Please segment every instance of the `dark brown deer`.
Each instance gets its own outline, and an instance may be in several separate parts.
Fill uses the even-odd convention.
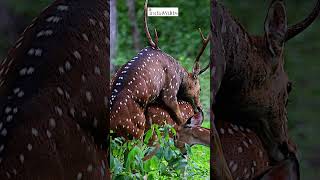
[[[156,102],[151,104],[146,108],[145,116],[146,118],[146,124],[145,128],[146,130],[150,129],[151,125],[154,124],[163,125],[168,124],[172,125],[175,129],[179,129],[179,126],[173,119],[169,109],[165,105]],[[188,103],[184,101],[178,100],[179,107],[181,110],[182,117],[184,118],[184,122],[185,122],[195,114],[193,109],[191,105]]]
[[[199,109],[199,112],[195,113],[191,105],[191,104],[188,103],[184,101],[179,100],[178,103],[181,110],[181,113],[184,119],[185,124],[179,125],[175,122],[173,118],[172,113],[170,113],[170,109],[164,105],[156,102],[148,105],[145,114],[147,122],[146,123],[145,130],[149,130],[150,129],[152,124],[164,125],[167,124],[171,125],[177,132],[178,130],[183,128],[183,126],[190,124],[194,126],[201,126],[203,118],[203,113],[201,109]],[[184,142],[183,140],[179,140],[177,144],[176,145],[179,149],[185,153],[185,149],[184,143],[178,143],[180,142]],[[150,141],[154,141],[158,138],[154,135],[152,140]],[[177,134],[178,139],[179,139],[179,135]],[[192,138],[191,135],[190,138]]]
[[[242,26],[222,5],[218,5],[216,0],[213,0],[212,30],[214,45],[212,52],[219,55],[214,57],[212,60],[221,66],[219,73],[221,78],[216,82],[221,82],[220,88],[216,96],[213,108],[217,120],[226,120],[236,125],[240,125],[255,131],[263,143],[271,158],[270,165],[284,159],[293,151],[288,139],[286,103],[287,105],[288,96],[292,88],[287,75],[284,70],[284,64],[283,51],[285,43],[308,27],[318,16],[320,8],[320,1],[317,1],[316,7],[306,19],[291,27],[287,27],[287,19],[284,2],[280,0],[273,0],[268,10],[264,25],[265,33],[263,36],[251,36]],[[216,91],[220,83],[216,83]],[[221,71],[221,67],[224,71],[224,75]]]
[[[223,151],[222,153],[225,157],[228,171],[229,173],[229,179],[261,179],[275,177],[282,177],[282,179],[297,177],[299,172],[295,158],[290,158],[279,163],[273,166],[270,163],[270,158],[259,137],[252,130],[231,123],[226,121],[218,121],[216,126],[221,142]],[[202,116],[200,116],[193,121],[187,121],[183,126],[178,126],[172,118],[167,107],[159,104],[152,104],[148,106],[146,113],[147,120],[153,123],[161,125],[165,123],[172,125],[176,130],[176,146],[184,152],[185,144],[194,145],[199,144],[207,146],[210,146],[211,137],[210,136],[210,129],[201,127],[200,126],[202,122]],[[195,117],[192,107],[189,103],[182,101],[178,101],[183,114],[185,114],[185,118],[190,120]],[[145,129],[149,129],[148,125]]]
[[[27,179],[31,180],[42,179],[108,179],[106,168],[108,164],[106,147],[108,128],[107,104],[109,77],[108,67],[109,53],[109,0],[57,0],[42,12],[23,33],[0,66],[0,179]]]
[[[200,92],[199,75],[205,71],[207,67],[201,70],[199,64],[200,58],[208,43],[209,39],[204,37],[202,33],[203,45],[196,59],[192,73],[188,73],[174,58],[160,50],[158,46],[158,38],[155,30],[156,38],[155,43],[152,39],[147,26],[147,0],[144,9],[145,12],[144,19],[145,30],[150,46],[140,51],[138,55],[122,66],[119,70],[111,86],[112,92],[110,103],[111,127],[118,135],[128,138],[140,138],[144,133],[146,119],[144,113],[148,104],[156,100],[161,101],[170,109],[174,116],[174,121],[179,125],[184,123],[184,119],[178,104],[178,95],[184,100],[192,104],[195,111],[201,106],[199,96]]]
[[[229,170],[224,179],[233,179],[237,180],[244,179],[277,179],[281,180],[288,179],[298,179],[299,175],[299,164],[294,154],[291,154],[289,158],[271,165],[271,160],[262,142],[256,133],[249,129],[227,122],[220,121],[217,126],[225,160]],[[177,146],[183,150],[184,144],[194,145],[195,144],[200,144],[210,146],[210,129],[204,128],[194,124],[190,124],[181,128],[177,132]]]

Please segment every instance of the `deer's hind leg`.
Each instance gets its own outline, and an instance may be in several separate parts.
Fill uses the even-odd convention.
[[[126,108],[125,112],[121,112],[127,114],[126,118],[124,119],[122,119],[122,123],[120,124],[120,128],[121,128],[130,135],[135,138],[140,139],[143,137],[145,129],[146,119],[143,108],[139,106],[139,104],[134,101],[130,102],[128,102],[128,106],[131,107],[130,110],[130,112],[128,108]]]

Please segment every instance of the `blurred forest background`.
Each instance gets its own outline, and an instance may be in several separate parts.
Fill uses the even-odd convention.
[[[319,18],[314,24],[298,36],[293,39],[286,44],[286,69],[290,78],[294,83],[294,88],[290,96],[290,102],[288,107],[290,135],[298,145],[302,179],[308,180],[319,179],[320,175],[320,148],[319,131],[320,123],[319,119],[320,115],[320,83],[319,79],[320,65],[320,36],[319,32],[320,26]],[[154,28],[157,28],[159,35],[159,44],[162,50],[170,54],[181,62],[182,65],[190,70],[194,59],[200,46],[200,38],[197,29],[201,27],[205,35],[209,30],[209,0],[202,1],[168,0],[150,0],[150,6],[170,6],[179,7],[180,12],[179,17],[161,17],[156,18],[152,17],[148,18],[150,31]],[[112,0],[114,17],[117,17],[117,22],[110,28],[114,28],[116,33],[111,34],[111,41],[114,45],[112,51],[114,69],[130,59],[142,48],[147,45],[145,36],[143,30],[143,0]],[[5,57],[8,50],[18,38],[19,34],[23,32],[24,29],[39,12],[49,4],[53,0],[0,0],[0,61]],[[252,34],[262,35],[264,20],[267,10],[270,1],[260,0],[244,0],[240,1],[224,0],[224,4],[231,12],[247,29]],[[287,11],[289,24],[293,24],[302,19],[311,11],[314,6],[316,0],[308,0],[304,1],[296,0],[287,1]],[[207,108],[209,105],[209,73],[205,73],[202,79],[202,101]],[[209,54],[208,49],[201,60],[203,65],[206,65]]]

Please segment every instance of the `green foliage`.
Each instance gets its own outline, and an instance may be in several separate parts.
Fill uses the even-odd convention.
[[[110,161],[111,171],[113,175],[112,178],[117,180],[128,179],[145,179],[143,178],[152,179],[200,179],[209,178],[209,159],[210,157],[209,148],[198,146],[192,147],[186,146],[189,159],[185,156],[181,154],[180,150],[175,147],[173,139],[168,134],[175,134],[175,130],[169,124],[162,127],[154,124],[151,129],[146,132],[144,141],[138,140],[125,141],[123,138],[116,137],[111,139],[111,148]],[[149,140],[155,133],[159,139],[152,145],[159,144],[160,147],[154,156],[144,162],[143,158],[148,154],[154,151],[155,147],[151,146],[148,146]],[[200,154],[202,158],[198,158]]]
[[[151,7],[179,7],[179,17],[148,17],[148,23],[151,34],[154,28],[157,29],[159,36],[159,45],[161,49],[179,60],[180,57],[194,59],[198,51],[200,43],[200,37],[198,32],[198,28],[202,28],[204,35],[210,32],[210,0],[198,1],[188,1],[178,0],[174,1],[170,0],[162,0],[160,1],[150,0],[148,6]],[[118,20],[118,41],[119,49],[118,54],[122,54],[127,61],[138,52],[134,52],[132,48],[132,42],[130,24],[128,17],[128,11],[125,0],[117,0]],[[144,0],[136,0],[137,23],[140,31],[142,47],[147,45],[147,40],[143,30]],[[209,51],[206,51],[206,55],[204,55],[206,64],[209,56]]]

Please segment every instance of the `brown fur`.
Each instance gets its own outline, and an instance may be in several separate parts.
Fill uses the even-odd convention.
[[[199,54],[196,58],[192,73],[189,73],[172,57],[159,49],[157,32],[155,29],[155,42],[153,41],[148,29],[147,16],[147,7],[148,1],[146,0],[144,7],[144,28],[150,47],[141,50],[138,55],[133,58],[119,69],[112,81],[111,87],[112,93],[110,101],[111,129],[121,136],[128,138],[141,138],[144,133],[146,121],[144,113],[148,104],[156,101],[162,101],[170,110],[173,116],[174,121],[179,125],[184,124],[185,120],[181,112],[178,102],[178,98],[192,104],[195,111],[201,108],[200,99],[200,88],[199,75],[206,70],[208,66],[201,70],[199,63],[200,58],[204,51],[209,41],[209,35],[206,39],[200,30],[203,45],[200,50]]]
[[[238,179],[252,178],[264,172],[270,168],[270,159],[259,137],[252,131],[247,128],[241,127],[224,121],[220,121],[216,123],[222,146],[222,149],[232,176],[235,179],[240,178]],[[183,125],[184,126],[179,126],[174,122],[169,113],[167,108],[158,104],[152,104],[147,107],[146,116],[149,121],[155,124],[163,125],[165,122],[175,127],[177,133],[176,142],[177,147],[184,151],[185,143],[191,145],[200,144],[210,146],[210,129],[191,125],[191,127]],[[186,119],[193,117],[194,113],[191,105],[183,101],[179,101],[182,113],[187,114]],[[149,129],[148,125],[145,129]]]
[[[107,103],[108,91],[106,84],[109,84],[108,72],[109,48],[109,2],[104,0],[94,0],[89,2],[85,0],[58,0],[41,13],[25,31],[17,42],[16,46],[10,50],[9,55],[0,67],[5,69],[6,73],[0,75],[0,79],[5,81],[0,90],[0,117],[1,129],[0,146],[4,144],[4,148],[0,153],[0,179],[104,179],[108,178],[106,169],[108,165],[106,149],[108,123],[105,119],[108,119],[106,107]]]
[[[158,49],[147,47],[141,51],[138,55],[119,69],[115,77],[111,86],[112,94],[110,103],[111,129],[117,132],[118,135],[125,137],[131,137],[140,138],[144,133],[145,122],[146,120],[144,112],[148,104],[158,100],[163,102],[170,109],[174,116],[174,119],[177,124],[181,124],[184,122],[178,105],[177,96],[179,94],[183,94],[182,98],[198,107],[201,106],[197,96],[199,95],[200,87],[198,77],[194,77],[192,73],[188,73],[175,59]]]
[[[221,6],[218,12],[223,19],[220,25],[216,30],[220,32],[222,37],[221,42],[224,48],[225,72],[222,79],[220,88],[215,99],[216,103],[213,108],[217,119],[228,119],[233,121],[233,123],[249,127],[258,133],[271,156],[275,160],[280,160],[284,158],[284,154],[280,148],[281,145],[288,144],[287,115],[286,106],[289,90],[288,88],[290,84],[287,75],[284,70],[283,49],[282,50],[284,40],[279,40],[273,34],[278,33],[284,36],[286,29],[286,17],[281,3],[279,4],[272,4],[276,6],[269,9],[269,12],[275,12],[275,16],[269,15],[266,19],[266,34],[263,36],[250,36],[247,32],[236,19],[232,17],[228,11]],[[278,23],[281,19],[284,18],[284,21]],[[280,27],[274,27],[276,23]]]

